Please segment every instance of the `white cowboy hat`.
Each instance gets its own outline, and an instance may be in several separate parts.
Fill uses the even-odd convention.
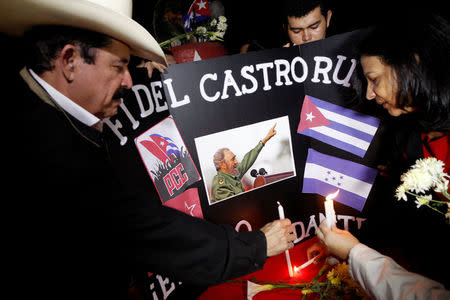
[[[81,28],[99,32],[121,41],[129,46],[131,50],[131,54],[167,65],[164,53],[159,45],[149,32],[139,24],[131,19],[132,13],[132,0],[0,0],[0,31],[12,35],[21,36],[27,30],[36,25],[63,25]]]

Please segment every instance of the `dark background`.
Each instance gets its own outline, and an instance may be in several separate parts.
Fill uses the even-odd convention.
[[[230,54],[238,53],[240,47],[249,41],[256,40],[265,48],[275,48],[283,45],[286,41],[280,22],[279,13],[281,8],[279,0],[269,2],[257,0],[221,0],[225,7],[225,15],[228,20],[228,28],[225,38],[225,44]],[[413,8],[422,11],[431,11],[436,12],[449,19],[450,14],[445,1],[432,0],[426,1],[409,1],[403,0],[399,1],[387,0],[370,1],[344,0],[337,1],[329,0],[333,14],[328,32],[328,36],[374,25],[379,22],[383,22],[401,16],[407,15],[409,10]],[[23,57],[26,56],[17,38],[11,37],[0,33],[0,53],[3,63],[3,70],[17,70],[23,66]],[[154,33],[152,24],[154,7],[158,1],[154,0],[133,0],[133,18],[153,34]],[[179,0],[190,3],[192,0]]]
[[[222,0],[229,27],[225,36],[225,44],[231,54],[238,53],[240,46],[249,41],[256,40],[265,48],[276,48],[287,42],[283,32],[280,19],[281,1],[241,0]],[[423,11],[429,10],[440,14],[448,19],[450,15],[445,1],[431,0],[427,1],[385,0],[372,1],[350,0],[329,0],[329,5],[333,13],[330,26],[327,32],[328,36],[374,25],[379,22],[384,22],[407,15],[409,10],[416,9]],[[141,24],[153,33],[153,9],[158,1],[150,0],[135,0],[133,10],[134,18]],[[194,0],[179,0],[190,3]]]

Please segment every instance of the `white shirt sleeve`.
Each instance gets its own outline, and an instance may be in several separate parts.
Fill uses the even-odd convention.
[[[359,282],[368,295],[375,299],[391,300],[401,300],[412,299],[416,300],[427,299],[435,299],[450,300],[450,291],[446,290],[442,284],[412,272],[408,272],[389,257],[383,255],[363,244],[358,244],[351,249],[349,256],[349,269],[353,279]]]

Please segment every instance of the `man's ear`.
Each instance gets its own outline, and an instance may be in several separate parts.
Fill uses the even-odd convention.
[[[226,167],[225,161],[223,160],[219,162],[219,170],[224,170]]]
[[[327,21],[326,19],[327,23],[327,28],[329,27],[331,18],[332,16],[332,11],[330,10],[328,10],[327,15]]]
[[[57,59],[58,62],[66,80],[70,82],[74,80],[75,72],[77,65],[78,59],[80,56],[80,54],[76,46],[70,44],[66,44],[63,48],[60,53],[59,57]]]

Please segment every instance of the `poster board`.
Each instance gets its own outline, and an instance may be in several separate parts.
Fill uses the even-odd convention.
[[[216,223],[228,224],[240,231],[255,230],[278,218],[277,201],[283,205],[286,217],[292,220],[297,237],[296,244],[307,241],[314,236],[315,229],[324,218],[324,197],[315,193],[303,193],[304,176],[310,150],[369,168],[373,168],[384,130],[382,122],[377,128],[363,154],[356,154],[313,137],[298,132],[301,120],[301,115],[306,99],[318,99],[351,111],[376,118],[379,112],[373,104],[359,101],[351,87],[351,81],[358,64],[354,51],[358,41],[365,35],[365,30],[358,30],[292,48],[281,48],[235,55],[170,66],[160,77],[147,78],[145,70],[136,71],[133,77],[134,85],[120,107],[118,114],[106,121],[109,133],[113,135],[116,142],[110,148],[115,165],[125,184],[142,193],[148,195],[149,201],[158,201],[167,206],[167,201],[161,199],[136,144],[140,136],[167,118],[172,119],[199,175],[198,180],[180,187],[181,194],[194,201],[174,208]],[[255,162],[246,172],[246,191],[217,202],[211,202],[211,178],[215,175],[212,154],[217,147],[228,147],[235,152],[238,161],[242,160],[248,150],[257,145],[275,122],[277,134],[267,142]],[[146,296],[174,299],[178,296],[198,292],[198,289],[184,285],[178,280],[149,272],[139,279],[146,288]],[[358,209],[336,201],[335,208],[339,227],[355,232],[361,228],[366,220],[365,213],[371,200],[370,186],[365,201]],[[263,168],[266,184],[254,188],[251,173],[258,175]],[[192,214],[194,205],[198,209],[196,215]],[[273,158],[285,155],[284,159]]]

